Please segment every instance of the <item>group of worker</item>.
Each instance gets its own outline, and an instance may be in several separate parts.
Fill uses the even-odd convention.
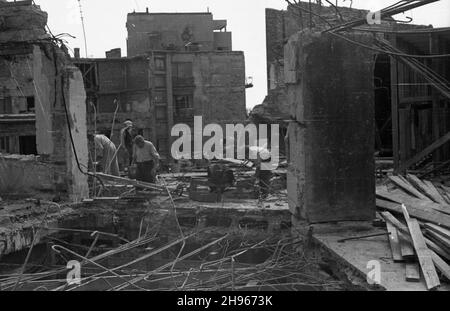
[[[96,134],[92,136],[95,144],[96,154],[102,157],[101,165],[103,173],[115,176],[119,176],[118,151],[123,148],[126,151],[128,158],[126,165],[128,164],[129,172],[132,167],[136,169],[135,174],[135,178],[140,181],[151,183],[155,183],[156,177],[156,170],[159,168],[160,156],[152,142],[145,140],[142,135],[137,135],[131,120],[127,120],[124,124],[124,126],[120,132],[120,146],[117,148],[115,144],[105,135],[101,134]],[[265,148],[256,147],[255,151],[258,155],[258,160],[255,161],[257,181],[259,181],[260,195],[265,198],[268,195],[270,186],[271,172],[266,170],[261,169],[262,164],[270,160],[262,161],[261,156],[264,154],[266,158],[270,155],[269,151]],[[219,184],[226,184],[225,176],[220,176],[221,180]],[[218,174],[212,174],[208,169],[208,177],[211,178]],[[218,184],[216,181],[211,184]]]
[[[103,173],[115,176],[119,176],[118,152],[123,148],[126,152],[128,157],[127,165],[130,167],[136,167],[136,179],[145,182],[154,183],[156,178],[156,170],[159,168],[160,156],[152,142],[145,140],[142,135],[137,135],[131,120],[127,120],[124,124],[124,126],[120,132],[120,146],[117,148],[115,144],[105,135],[101,134],[95,134],[91,136],[95,145],[96,154],[102,157],[101,165]]]

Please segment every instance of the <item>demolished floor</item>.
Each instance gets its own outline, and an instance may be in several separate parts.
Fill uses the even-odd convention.
[[[377,190],[378,219],[373,222],[347,222],[312,225],[293,220],[289,209],[287,193],[283,188],[283,172],[272,179],[271,195],[263,200],[253,197],[245,186],[233,188],[214,204],[207,189],[192,188],[192,178],[197,186],[205,177],[203,172],[162,175],[158,184],[147,184],[100,174],[105,183],[104,189],[96,189],[109,196],[95,197],[76,204],[67,204],[33,199],[11,200],[6,199],[0,203],[0,215],[1,229],[0,290],[46,290],[50,291],[121,290],[311,290],[427,290],[428,283],[421,272],[413,247],[409,243],[400,221],[394,222],[402,212],[400,203],[407,204],[411,216],[419,220],[429,246],[442,259],[437,269],[442,281],[438,290],[448,290],[449,238],[445,234],[449,228],[448,203],[434,201],[448,199],[448,188],[442,184],[436,187],[436,192],[427,193],[426,182],[415,188],[409,180],[419,181],[412,174],[405,178],[392,176],[379,183]],[[69,285],[67,277],[72,259],[81,264],[81,281]],[[381,274],[379,281],[368,279],[374,262],[379,263]],[[244,169],[236,184],[251,180],[250,171]],[[393,233],[404,238],[395,246],[392,240]]]

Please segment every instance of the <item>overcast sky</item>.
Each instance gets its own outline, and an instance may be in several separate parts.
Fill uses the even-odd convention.
[[[267,93],[266,80],[265,17],[265,8],[273,8],[282,9],[286,8],[285,0],[121,0],[81,0],[84,13],[87,36],[89,57],[105,57],[104,52],[113,48],[122,47],[123,55],[126,54],[126,38],[127,34],[125,26],[127,13],[135,11],[144,11],[147,6],[151,12],[206,12],[208,7],[215,19],[228,19],[228,30],[233,32],[233,49],[244,51],[246,59],[246,76],[252,76],[255,87],[247,90],[247,107],[251,108],[261,103]],[[77,0],[35,0],[36,3],[49,13],[49,26],[54,34],[69,33],[77,38],[68,40],[70,48],[80,47],[84,57],[84,47],[80,15]],[[439,2],[408,12],[404,15],[414,18],[414,23],[427,25],[432,24],[436,27],[450,27],[450,0],[440,0]],[[395,3],[398,0],[353,0],[353,7],[374,11]],[[350,4],[349,0],[339,0],[339,5],[346,6]]]

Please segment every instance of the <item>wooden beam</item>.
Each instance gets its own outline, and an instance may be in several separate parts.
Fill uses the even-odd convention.
[[[428,187],[430,195],[432,196],[433,201],[435,201],[437,203],[442,204],[447,206],[448,205],[446,201],[431,181],[424,180],[425,185]]]
[[[450,229],[450,216],[436,211],[429,211],[414,207],[411,206],[407,208],[412,217],[416,218],[425,222],[429,222],[443,227],[449,229]],[[376,205],[381,208],[397,214],[402,214],[402,208],[400,204],[396,203],[389,202],[384,200],[376,199]]]
[[[405,235],[399,232],[398,231],[398,235],[400,243],[401,254],[403,261],[411,262],[415,260],[416,260],[416,254],[411,242]]]
[[[433,231],[426,229],[428,230],[425,230],[426,235],[427,235],[436,242],[436,244],[440,245],[442,247],[447,251],[450,250],[450,240],[440,235]]]
[[[441,273],[441,274],[447,278],[447,280],[450,280],[450,266],[436,254],[432,252],[431,254],[434,264],[436,267]]]
[[[387,221],[386,224],[387,230],[390,234],[389,239],[392,255],[394,262],[400,262],[404,261],[402,255],[400,242],[397,229],[396,229],[394,225]]]
[[[447,205],[446,201],[445,201],[437,190],[434,186],[433,184],[429,185],[429,182],[420,180],[417,176],[409,174],[407,176],[408,181],[415,187],[420,190],[429,198],[435,202],[441,204]]]
[[[420,268],[418,264],[416,263],[406,263],[405,271],[406,277],[406,281],[411,282],[420,282],[421,278],[420,272]]]
[[[412,246],[411,240],[410,240],[408,236],[404,235],[408,233],[408,231],[407,227],[397,220],[393,215],[388,212],[383,212],[382,215],[386,222],[386,224],[390,224],[396,228],[397,230],[397,234],[400,242],[401,254],[403,260],[411,260],[415,258],[415,252]]]
[[[431,231],[435,232],[440,235],[448,239],[450,239],[450,230],[447,230],[438,226],[433,224],[428,224],[428,223],[424,225],[425,228]]]
[[[449,215],[450,213],[450,209],[447,204],[445,205],[436,203],[428,199],[427,200],[423,200],[415,198],[403,193],[399,190],[394,190],[389,192],[381,188],[376,191],[376,196],[384,200],[387,200],[402,204],[429,212],[434,213],[435,211]]]
[[[428,290],[435,290],[440,286],[440,282],[434,265],[431,253],[426,244],[425,239],[421,231],[420,226],[417,220],[410,217],[405,205],[403,205],[402,209],[413,243],[420,264],[421,270],[425,280]]]
[[[429,87],[432,95],[432,135],[434,141],[438,140],[441,135],[440,132],[439,118],[440,110],[440,103],[439,92],[433,87]],[[429,35],[429,49],[430,55],[439,54],[439,43],[438,39],[435,34],[431,33]],[[439,64],[441,60],[437,59],[430,59],[430,66],[433,71],[439,74],[440,68]],[[434,162],[439,162],[441,156],[438,152],[434,154],[433,159]]]
[[[434,99],[430,96],[419,96],[415,97],[405,97],[400,100],[400,103],[403,104],[410,104],[428,102],[430,102]]]
[[[432,144],[419,153],[417,154],[411,159],[402,164],[399,169],[400,173],[405,171],[410,167],[427,156],[431,153],[445,144],[450,141],[450,132],[447,133],[447,134],[437,140]]]
[[[131,185],[133,186],[151,190],[155,190],[160,191],[165,190],[165,188],[161,186],[155,184],[143,182],[135,180],[131,180],[131,179],[114,176],[101,173],[96,173],[95,175],[100,179],[108,181],[126,185]]]
[[[394,217],[391,213],[387,212],[383,212],[382,214],[381,212],[382,217],[387,221],[391,222],[398,230],[398,234],[400,239],[403,239],[412,245],[412,241],[409,236],[409,232],[408,228]],[[450,260],[450,255],[430,240],[425,238],[427,244],[430,250],[431,250],[435,253],[438,254],[447,260]]]
[[[395,57],[391,56],[390,58],[391,62],[390,66],[391,76],[391,105],[392,127],[393,150],[394,164],[394,172],[397,173],[399,169],[399,126],[398,128],[399,120],[398,118],[399,114],[398,110],[399,104],[399,94],[398,68],[398,62]],[[390,39],[390,43],[394,46],[398,45],[397,44],[397,38],[394,34]]]
[[[389,176],[389,179],[396,185],[414,196],[420,199],[424,200],[428,200],[428,198],[423,194],[415,188],[410,183],[403,179],[398,176]]]

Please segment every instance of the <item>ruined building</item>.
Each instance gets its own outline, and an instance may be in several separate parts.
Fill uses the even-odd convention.
[[[87,167],[88,157],[87,149],[85,95],[81,73],[71,64],[67,53],[60,47],[58,42],[46,32],[47,14],[30,1],[0,2],[0,192],[5,195],[30,191],[45,192],[69,198],[76,201],[88,195],[87,177],[79,169]],[[72,139],[76,141],[76,154],[72,151]]]
[[[113,141],[118,145],[120,128],[125,120],[131,119],[146,138],[152,140],[159,151],[166,159],[170,159],[171,129],[175,124],[182,123],[192,125],[194,116],[203,116],[204,123],[216,123],[220,124],[242,122],[246,117],[245,82],[245,62],[243,52],[232,51],[231,32],[226,32],[227,20],[214,20],[211,13],[129,13],[127,23],[128,35],[127,44],[128,48],[127,57],[121,57],[121,52],[116,50],[107,53],[106,59],[75,59],[76,63],[83,73],[88,97],[88,123],[90,131],[105,131],[109,133],[114,126]]]
[[[376,127],[375,132],[375,151],[383,157],[393,156],[396,171],[404,171],[406,166],[423,163],[423,157],[414,159],[414,154],[419,154],[434,142],[448,132],[449,101],[447,92],[431,86],[431,82],[414,68],[403,62],[396,62],[385,53],[375,53],[374,82]],[[303,29],[323,30],[341,22],[366,18],[368,11],[343,7],[335,8],[304,2],[299,2],[298,6],[288,6],[287,10],[266,9],[266,19],[268,95],[263,104],[255,107],[251,115],[256,119],[277,121],[287,129],[287,121],[291,118],[286,93],[284,61],[285,63],[284,47],[290,36]],[[448,51],[449,29],[436,29],[429,26],[397,23],[389,17],[379,25],[370,25],[372,35],[376,29],[387,30],[379,32],[377,36],[382,36],[403,52],[413,54],[444,54]],[[449,76],[448,61],[438,58],[423,63],[448,82]],[[440,145],[433,162],[443,162],[450,153],[449,147]],[[313,9],[313,15],[307,14],[309,9]],[[394,36],[393,31],[399,32]],[[416,160],[412,164],[409,160]]]
[[[435,168],[448,161],[449,149],[448,142],[449,94],[443,85],[448,85],[449,73],[447,60],[439,58],[411,62],[403,57],[391,57],[388,51],[401,54],[445,54],[449,52],[448,41],[448,29],[435,29],[429,26],[396,23],[392,18],[384,19],[381,24],[354,30],[345,39],[322,31],[345,22],[357,20],[366,20],[367,11],[341,7],[336,8],[300,1],[297,5],[291,5],[285,10],[266,9],[268,96],[262,105],[255,107],[252,113],[253,119],[278,121],[288,132],[290,150],[287,155],[291,165],[288,174],[288,185],[292,210],[295,214],[313,222],[367,219],[371,217],[370,208],[375,206],[373,173],[374,169],[374,155],[393,158],[394,170],[403,172],[407,169],[428,167]],[[388,42],[380,49],[388,52],[380,54],[366,46],[373,46],[377,42]]]

